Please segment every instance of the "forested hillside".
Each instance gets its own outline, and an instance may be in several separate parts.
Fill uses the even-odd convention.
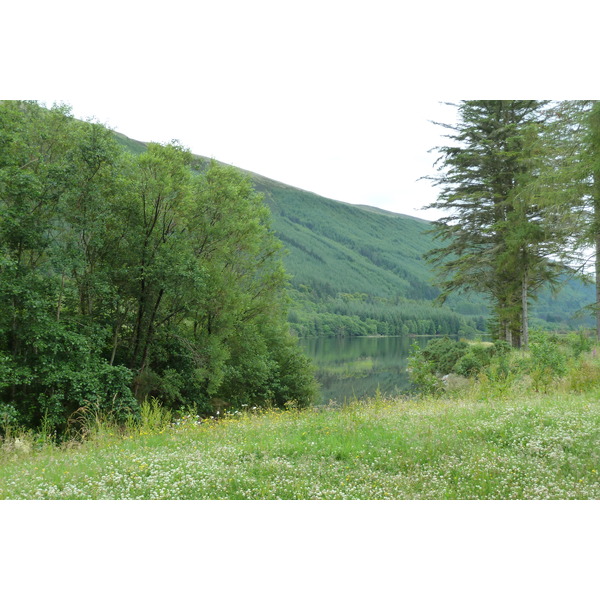
[[[353,205],[330,199],[242,170],[251,177],[256,190],[263,194],[272,214],[274,231],[285,247],[284,265],[289,275],[293,302],[289,314],[290,324],[298,335],[449,334],[473,334],[486,331],[489,310],[481,295],[452,294],[442,307],[431,302],[440,294],[433,284],[432,268],[422,257],[436,246],[431,233],[432,222],[371,207]],[[582,309],[594,302],[593,287],[569,278],[556,296],[546,288],[541,291],[531,310],[532,324],[553,329],[568,329],[592,325],[591,316]],[[121,144],[134,153],[143,152],[146,145],[117,134]],[[195,168],[201,171],[207,168],[211,161],[195,155]]]

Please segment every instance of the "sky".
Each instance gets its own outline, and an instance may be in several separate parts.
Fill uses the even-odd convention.
[[[400,99],[393,105],[384,106],[384,100],[376,101],[375,107],[332,91],[317,103],[301,102],[293,98],[283,104],[262,96],[240,101],[239,112],[229,108],[224,100],[234,92],[232,84],[225,80],[216,96],[192,98],[177,110],[171,111],[152,99],[141,110],[134,101],[87,99],[46,98],[42,101],[47,105],[63,100],[72,106],[74,115],[80,118],[94,118],[131,137],[143,141],[167,142],[176,139],[197,154],[214,158],[326,197],[354,204],[365,204],[395,212],[426,218],[436,211],[423,212],[422,207],[436,199],[430,181],[418,179],[433,174],[433,163],[438,154],[428,151],[441,143],[441,127],[433,125],[430,120],[453,122],[456,110],[434,99]]]
[[[60,1],[52,3],[17,3],[9,8],[15,24],[27,20],[27,29],[8,28],[1,43],[15,58],[3,65],[4,96],[68,103],[78,118],[91,117],[137,140],[164,142],[176,139],[192,151],[343,202],[364,204],[432,220],[442,213],[422,208],[436,199],[437,192],[423,176],[434,175],[432,148],[444,142],[441,129],[430,121],[454,122],[455,110],[442,103],[461,98],[490,98],[521,97],[557,98],[556,74],[562,70],[574,93],[584,79],[568,60],[568,51],[579,52],[560,39],[544,52],[545,61],[539,60],[539,40],[513,15],[518,6],[520,16],[535,15],[543,39],[543,28],[558,22],[568,26],[571,20],[585,30],[586,24],[568,16],[528,12],[527,3],[506,2],[491,24],[476,28],[465,17],[480,3],[422,1],[400,9],[400,3],[382,0],[363,2],[314,1],[294,2],[224,0],[192,3],[176,0],[168,3],[108,0],[100,6]],[[504,27],[519,44],[505,45]]]

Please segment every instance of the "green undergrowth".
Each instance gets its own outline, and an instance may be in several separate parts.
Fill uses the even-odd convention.
[[[435,398],[414,399],[381,397],[320,410],[254,410],[203,421],[191,416],[175,420],[155,403],[146,406],[143,420],[120,430],[98,418],[88,420],[80,441],[61,445],[23,433],[4,439],[0,455],[0,499],[600,499],[600,403],[597,385],[588,384],[583,392],[572,391],[569,381],[547,393],[493,390],[488,380]]]

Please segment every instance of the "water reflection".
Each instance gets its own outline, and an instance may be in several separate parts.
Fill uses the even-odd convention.
[[[353,337],[351,338],[320,338],[300,339],[300,345],[315,364],[317,378],[321,385],[321,403],[325,404],[332,400],[342,402],[356,397],[373,396],[378,387],[383,394],[405,393],[410,387],[407,370],[407,359],[413,338],[404,337]],[[428,338],[414,338],[421,345],[426,344]]]

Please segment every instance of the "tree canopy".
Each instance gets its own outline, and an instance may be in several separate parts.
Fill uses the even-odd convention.
[[[281,262],[281,246],[270,228],[270,213],[247,179],[235,169],[214,164],[201,173],[194,169],[192,154],[177,143],[149,145],[146,152],[136,157],[120,149],[112,132],[101,125],[73,119],[67,106],[46,109],[33,102],[0,102],[0,303],[0,419],[34,427],[42,420],[63,428],[70,415],[82,407],[109,412],[118,418],[136,412],[139,400],[152,396],[173,407],[211,413],[219,406],[307,404],[314,398],[315,386],[310,367],[288,332],[286,278]]]
[[[518,346],[528,346],[528,306],[530,299],[543,284],[556,282],[565,268],[559,257],[572,236],[562,217],[565,203],[549,201],[540,175],[547,172],[549,156],[549,102],[528,100],[491,100],[486,101],[463,101],[458,106],[459,122],[455,125],[443,125],[452,132],[447,135],[452,144],[440,148],[439,175],[430,179],[441,188],[437,201],[430,206],[449,212],[435,224],[435,235],[447,244],[429,253],[429,259],[437,266],[443,301],[452,290],[474,290],[485,294],[491,302],[495,318],[492,324],[495,335]]]

